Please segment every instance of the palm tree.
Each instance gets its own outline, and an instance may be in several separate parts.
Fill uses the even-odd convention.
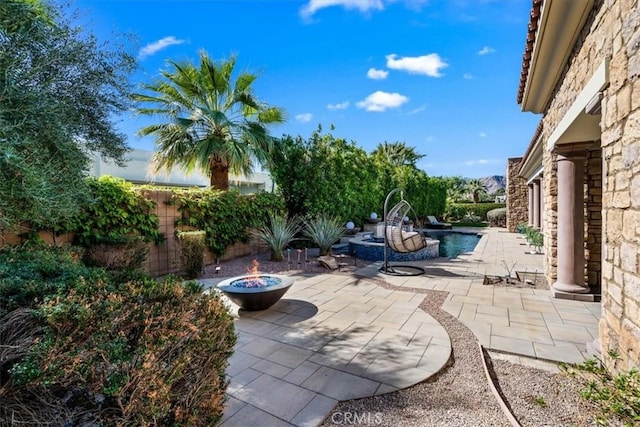
[[[205,52],[200,51],[200,64],[169,62],[172,70],[162,72],[162,79],[142,87],[151,94],[134,94],[133,99],[149,107],[137,107],[137,112],[144,115],[161,116],[167,122],[144,127],[138,132],[142,135],[152,135],[156,137],[156,149],[153,160],[156,172],[179,166],[188,173],[197,168],[209,174],[211,187],[226,191],[229,186],[229,173],[251,175],[255,161],[265,166],[274,142],[266,127],[271,124],[284,122],[284,112],[279,108],[262,103],[253,95],[252,85],[258,76],[247,72],[240,72],[232,83],[237,57],[218,63],[211,60]]]
[[[467,191],[472,194],[474,204],[478,202],[480,198],[480,195],[486,193],[486,188],[483,182],[479,179],[472,179],[467,182],[466,187]]]
[[[405,142],[398,142],[389,143],[385,141],[384,143],[379,143],[376,148],[372,153],[375,158],[387,161],[390,164],[395,167],[406,166],[415,167],[418,160],[426,157],[417,153],[415,147],[407,147]]]

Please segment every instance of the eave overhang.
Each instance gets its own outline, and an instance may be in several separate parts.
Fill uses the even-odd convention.
[[[537,19],[537,29],[532,51],[529,60],[523,59],[523,90],[520,104],[522,111],[529,111],[535,113],[543,113],[551,97],[555,86],[561,75],[581,31],[593,6],[595,0],[544,0],[539,11],[540,15]]]
[[[518,174],[528,182],[530,181],[540,174],[542,168],[544,145],[543,140],[541,131],[533,142],[526,156],[523,160]]]

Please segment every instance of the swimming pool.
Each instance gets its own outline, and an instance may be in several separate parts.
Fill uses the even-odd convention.
[[[349,240],[349,253],[353,254],[356,258],[372,261],[382,261],[384,257],[385,246],[383,238],[377,238],[370,235],[362,235]],[[387,257],[388,261],[416,261],[434,258],[439,256],[438,244],[439,245],[438,239],[428,240],[427,246],[418,251],[406,253],[399,253],[387,247]]]
[[[451,259],[456,257],[462,253],[469,252],[474,250],[481,237],[480,235],[476,233],[460,232],[448,230],[428,230],[423,233],[430,238],[439,240],[439,256]]]

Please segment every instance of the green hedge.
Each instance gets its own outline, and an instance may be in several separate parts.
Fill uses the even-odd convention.
[[[464,217],[467,212],[469,212],[480,217],[483,221],[487,220],[487,214],[490,210],[507,207],[505,203],[452,203],[447,208],[447,214],[446,216],[447,220],[458,220]]]

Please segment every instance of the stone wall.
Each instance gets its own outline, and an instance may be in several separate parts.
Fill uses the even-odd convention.
[[[558,194],[557,185],[557,166],[556,155],[547,150],[543,151],[543,170],[542,191],[544,202],[543,206],[544,212],[542,216],[543,223],[544,247],[545,249],[544,254],[545,278],[549,284],[553,284],[557,278],[557,215]],[[544,134],[542,142],[546,147],[546,141],[547,135]]]
[[[149,253],[143,267],[149,273],[156,276],[181,272],[179,246],[175,233],[176,229],[175,224],[176,219],[180,214],[176,206],[168,203],[172,192],[168,190],[146,191],[146,197],[156,202],[155,214],[159,217],[159,231],[165,235],[165,240],[161,245],[149,244]],[[240,242],[228,247],[224,256],[219,260],[215,260],[213,254],[208,249],[205,255],[205,265],[210,265],[217,262],[266,251],[267,249],[263,242],[253,236],[248,243]],[[55,237],[44,231],[37,234],[46,242],[50,244],[64,244],[73,242],[73,234],[67,234]],[[7,245],[15,245],[25,242],[21,236],[11,233],[0,234],[0,247]]]
[[[586,265],[586,283],[593,288],[599,288],[601,283],[602,228],[602,151],[599,147],[589,151],[585,167],[585,182],[586,186],[585,193],[585,215],[586,251],[585,255]]]
[[[600,338],[605,362],[611,369],[624,370],[640,365],[640,208],[640,49],[640,3],[636,0],[599,0],[595,5],[570,57],[543,119],[545,129],[554,130],[595,70],[605,59],[609,59],[609,85],[603,90],[600,150],[591,151],[586,165],[585,197],[586,273],[590,284],[597,284],[599,276],[602,288],[603,317],[600,322]],[[557,269],[556,231],[557,194],[556,155],[545,149],[543,160],[544,171],[546,275],[551,284],[555,281]],[[617,361],[607,355],[611,349],[621,356]]]
[[[519,224],[528,222],[528,192],[526,180],[518,174],[523,158],[518,156],[517,158],[510,158],[507,160],[506,183],[506,227],[511,232],[516,232]]]
[[[603,221],[602,274],[603,304],[603,317],[600,322],[600,339],[606,363],[611,367],[619,369],[628,369],[633,366],[640,366],[640,271],[639,267],[640,241],[640,52],[640,5],[637,0],[623,0],[614,3],[608,8],[603,19],[606,29],[606,34],[612,47],[609,75],[610,83],[605,92],[602,115],[602,138],[601,142],[603,159],[602,188]],[[616,361],[607,356],[609,349],[618,352],[622,359]]]

